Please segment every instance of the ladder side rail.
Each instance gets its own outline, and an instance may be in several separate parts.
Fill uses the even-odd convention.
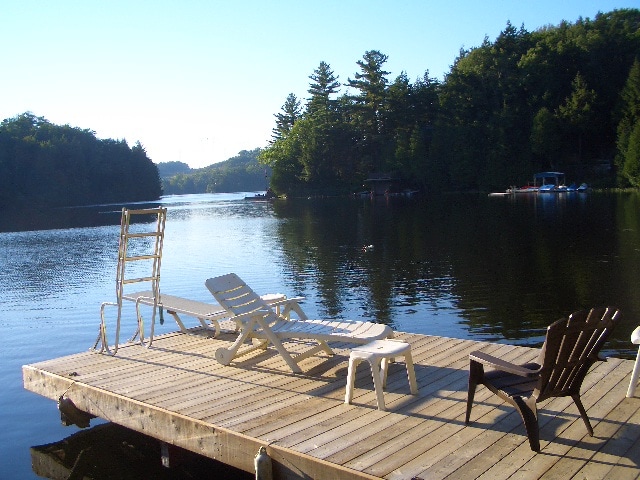
[[[156,237],[155,237],[151,285],[153,293],[153,300],[152,315],[148,346],[151,346],[154,334],[156,313],[158,309],[158,305],[160,293],[160,271],[164,233],[166,218],[166,208],[161,208],[157,210],[156,225]]]

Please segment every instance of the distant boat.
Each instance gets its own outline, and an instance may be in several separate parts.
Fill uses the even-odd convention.
[[[266,190],[268,191],[263,194],[257,194],[253,196],[248,196],[244,197],[245,200],[254,201],[269,201],[277,198],[277,196],[270,190]]]
[[[565,182],[565,174],[561,172],[542,172],[534,175],[534,186],[536,186],[540,183],[538,190],[541,193],[554,193],[562,191],[566,191]]]
[[[585,192],[591,190],[585,182],[579,185],[573,183],[567,187],[565,184],[565,174],[561,172],[541,172],[534,175],[532,183],[526,186],[520,187],[513,186],[509,188],[504,192],[498,192],[490,193],[489,196],[494,196],[525,193],[529,194],[534,193],[552,193],[575,192]]]

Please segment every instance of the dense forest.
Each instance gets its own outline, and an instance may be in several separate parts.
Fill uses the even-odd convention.
[[[274,169],[270,185],[278,193],[334,193],[356,191],[370,175],[387,174],[401,181],[402,186],[429,190],[491,190],[528,182],[536,171],[557,170],[566,172],[568,181],[588,181],[597,186],[640,186],[640,10],[625,9],[547,27],[532,32],[508,24],[492,43],[486,38],[480,46],[461,51],[442,82],[429,76],[429,71],[412,83],[404,72],[391,81],[383,67],[389,57],[377,50],[367,51],[357,63],[359,70],[342,85],[328,63],[322,61],[311,75],[306,104],[290,93],[276,118],[272,141],[260,155],[260,161]]]
[[[255,149],[250,151],[244,150],[228,160],[200,169],[191,169],[185,164],[181,162],[166,162],[158,164],[164,193],[172,194],[209,193],[247,191],[266,191],[271,168],[259,165],[258,160],[260,149]]]
[[[30,113],[25,113],[13,118],[4,120],[0,125],[0,208],[11,207],[58,207],[129,201],[155,200],[161,196],[161,187],[157,168],[148,157],[143,147],[138,143],[130,148],[124,140],[98,139],[93,131],[64,125],[54,125],[42,117],[37,117]]]

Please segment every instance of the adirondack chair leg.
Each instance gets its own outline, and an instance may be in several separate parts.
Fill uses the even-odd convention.
[[[537,415],[537,407],[535,398],[531,397],[526,401],[521,397],[515,396],[510,399],[512,404],[514,405],[520,414],[523,420],[531,449],[536,452],[540,452],[539,431],[539,427]]]
[[[467,406],[465,420],[465,424],[469,424],[470,414],[472,409],[475,393],[476,388],[478,384],[482,379],[484,375],[484,368],[482,364],[478,362],[471,360],[470,363],[470,367],[468,383],[468,391]]]
[[[571,396],[575,403],[578,409],[588,431],[591,437],[594,434],[593,429],[584,407],[578,394],[576,394]]]

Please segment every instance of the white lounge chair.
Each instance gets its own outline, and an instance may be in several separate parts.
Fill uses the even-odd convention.
[[[640,347],[639,347],[630,383],[626,397],[632,397],[634,396],[638,381],[638,378],[640,374]],[[631,340],[633,344],[640,345],[640,325],[631,333]]]
[[[272,307],[278,304],[268,304],[235,274],[230,274],[208,279],[205,284],[221,306],[227,310],[240,327],[240,334],[230,348],[219,348],[214,356],[222,365],[228,365],[233,359],[244,355],[257,349],[266,349],[269,342],[275,347],[293,372],[300,373],[301,369],[298,364],[302,360],[322,351],[332,356],[333,352],[326,342],[335,341],[359,344],[365,344],[375,340],[391,337],[394,333],[389,326],[370,322],[339,320],[309,320],[296,301],[289,299],[283,301],[284,307],[279,315]],[[316,341],[317,345],[302,353],[292,356],[285,348],[281,342],[294,339]],[[259,340],[245,349],[240,350],[245,341]],[[291,312],[295,312],[298,318],[290,319]]]

